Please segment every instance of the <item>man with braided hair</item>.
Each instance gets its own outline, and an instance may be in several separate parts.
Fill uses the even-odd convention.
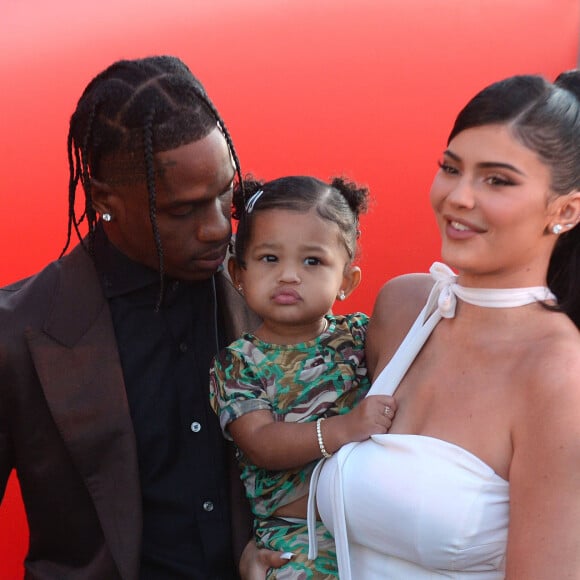
[[[220,269],[231,237],[230,208],[234,176],[240,173],[237,155],[225,125],[197,79],[178,58],[164,56],[116,62],[93,79],[86,88],[71,119],[68,141],[70,173],[68,234],[63,256],[37,274],[0,290],[0,498],[12,469],[17,471],[30,530],[30,544],[25,563],[26,579],[160,580],[237,578],[236,562],[251,533],[237,473],[230,473],[231,459],[208,401],[208,371],[213,355],[242,331],[253,326],[252,316]],[[254,564],[264,556],[249,544],[244,558]],[[81,216],[75,211],[79,181],[85,197]],[[74,229],[81,242],[66,256]],[[81,236],[80,223],[88,223],[88,235]]]

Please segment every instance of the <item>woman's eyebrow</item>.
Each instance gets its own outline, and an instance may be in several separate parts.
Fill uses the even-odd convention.
[[[501,162],[497,161],[489,161],[485,162],[481,162],[477,164],[477,167],[486,169],[487,168],[495,168],[506,169],[514,172],[525,177],[527,177],[525,173],[516,167],[508,163]],[[461,162],[462,160],[460,156],[453,152],[448,149],[444,151],[444,154],[452,159],[457,162]]]

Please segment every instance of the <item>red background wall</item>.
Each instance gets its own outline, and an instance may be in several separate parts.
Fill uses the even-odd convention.
[[[69,117],[83,88],[94,75],[114,60],[167,52],[180,56],[203,82],[231,130],[244,170],[265,178],[302,172],[325,178],[341,173],[370,186],[375,202],[361,227],[363,286],[340,308],[370,311],[377,290],[388,277],[410,270],[425,270],[438,255],[438,239],[426,197],[430,182],[455,114],[471,95],[488,83],[514,73],[541,73],[550,78],[577,64],[580,5],[577,0],[289,0],[167,0],[158,3],[145,0],[100,0],[96,3],[73,0],[1,0],[0,11],[0,285],[32,273],[59,254],[65,239],[67,184],[66,137]],[[0,579],[22,578],[22,562],[26,549],[26,526],[16,481],[13,477],[0,510]]]

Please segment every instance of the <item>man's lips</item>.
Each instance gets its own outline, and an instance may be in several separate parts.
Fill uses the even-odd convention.
[[[216,268],[224,261],[227,249],[227,245],[217,251],[216,251],[199,256],[195,257],[193,261],[198,265],[202,265],[209,268]]]

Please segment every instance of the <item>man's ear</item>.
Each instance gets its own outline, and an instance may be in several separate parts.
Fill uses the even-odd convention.
[[[91,178],[91,197],[93,209],[102,215],[106,213],[111,214],[113,213],[113,205],[112,200],[113,194],[110,186],[96,179]]]
[[[357,288],[360,283],[361,279],[361,269],[357,266],[349,266],[343,275],[343,279],[339,295],[341,300],[347,297]]]

